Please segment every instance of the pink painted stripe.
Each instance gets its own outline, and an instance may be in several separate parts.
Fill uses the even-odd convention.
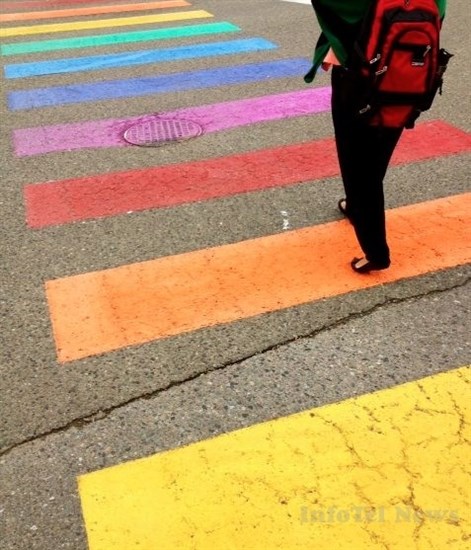
[[[14,143],[16,156],[30,156],[54,152],[78,150],[88,148],[109,148],[130,146],[122,137],[124,132],[135,123],[147,121],[157,117],[189,119],[202,125],[205,133],[212,133],[251,124],[324,112],[329,109],[331,92],[329,87],[311,88],[300,91],[260,97],[189,108],[168,112],[123,119],[112,119],[20,129],[14,130]]]
[[[262,150],[225,157],[173,165],[162,166],[46,183],[27,185],[24,190],[27,222],[30,227],[37,228],[155,208],[173,207],[180,204],[215,199],[243,193],[313,181],[338,175],[339,171],[334,140],[330,138],[321,140]],[[421,123],[415,130],[404,134],[392,160],[395,165],[421,161],[432,158],[471,151],[471,135],[442,121]]]

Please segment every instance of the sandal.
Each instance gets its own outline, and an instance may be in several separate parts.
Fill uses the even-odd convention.
[[[343,198],[338,201],[338,208],[341,213],[348,219],[350,220],[350,218],[347,207],[347,203],[346,198]]]
[[[351,262],[351,267],[355,272],[363,274],[368,273],[372,271],[383,270],[389,268],[391,262],[389,261],[383,263],[379,263],[370,261],[365,258],[355,258]]]

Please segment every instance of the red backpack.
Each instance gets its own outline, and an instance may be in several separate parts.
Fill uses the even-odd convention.
[[[359,71],[361,76],[362,106],[358,112],[373,125],[381,125],[387,127],[403,127],[412,128],[420,113],[430,108],[437,91],[441,93],[442,77],[451,54],[440,48],[441,20],[435,0],[373,0],[371,8],[364,22],[359,36],[355,43],[354,51],[348,66]]]

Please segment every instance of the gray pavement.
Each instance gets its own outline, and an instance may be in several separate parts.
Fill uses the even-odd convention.
[[[2,515],[5,519],[4,549],[86,548],[85,536],[80,521],[80,506],[77,496],[76,476],[126,461],[184,445],[264,421],[445,371],[469,361],[470,330],[462,321],[469,311],[471,298],[462,285],[452,290],[430,292],[424,296],[383,305],[365,315],[350,315],[340,323],[309,336],[200,375],[167,389],[81,422],[76,422],[56,432],[18,446],[0,458],[3,475]],[[404,341],[404,333],[409,334],[408,342]]]
[[[388,387],[471,363],[469,266],[461,266],[378,287],[65,364],[57,363],[43,287],[46,280],[283,232],[282,210],[288,212],[291,230],[339,219],[335,207],[342,183],[336,178],[166,209],[143,212],[33,231],[25,226],[22,189],[25,184],[216,157],[321,138],[333,134],[329,114],[268,123],[207,135],[182,145],[153,149],[86,150],[19,159],[12,154],[11,129],[16,128],[148,113],[300,89],[303,81],[292,78],[260,83],[11,113],[2,101],[0,155],[2,170],[0,262],[2,339],[0,354],[0,549],[11,550],[87,549],[76,485],[77,475],[213,436],[262,421]],[[278,50],[225,59],[204,59],[164,64],[158,71],[169,72],[287,57],[310,57],[317,33],[310,6],[272,0],[259,0],[249,8],[243,0],[197,0],[192,5],[241,26],[243,36],[261,36],[280,44]],[[469,155],[459,155],[390,169],[387,181],[387,205],[391,208],[469,191]],[[468,60],[470,16],[468,0],[452,0],[444,31],[444,44],[456,55],[448,72],[445,94],[423,119],[440,119],[471,132],[469,105],[471,82]],[[155,66],[40,78],[43,86],[156,74]],[[39,86],[37,79],[1,80],[2,92]],[[322,75],[315,85],[327,84],[329,78]],[[22,61],[34,60],[38,56],[24,55]],[[125,50],[139,49],[139,45],[126,45]],[[102,52],[91,48],[87,55]]]

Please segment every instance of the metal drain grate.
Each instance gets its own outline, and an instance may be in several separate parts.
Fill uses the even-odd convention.
[[[137,123],[126,130],[123,136],[128,143],[139,146],[152,147],[162,146],[171,143],[179,142],[194,138],[203,134],[203,127],[197,123],[189,120],[175,119],[158,119]]]

